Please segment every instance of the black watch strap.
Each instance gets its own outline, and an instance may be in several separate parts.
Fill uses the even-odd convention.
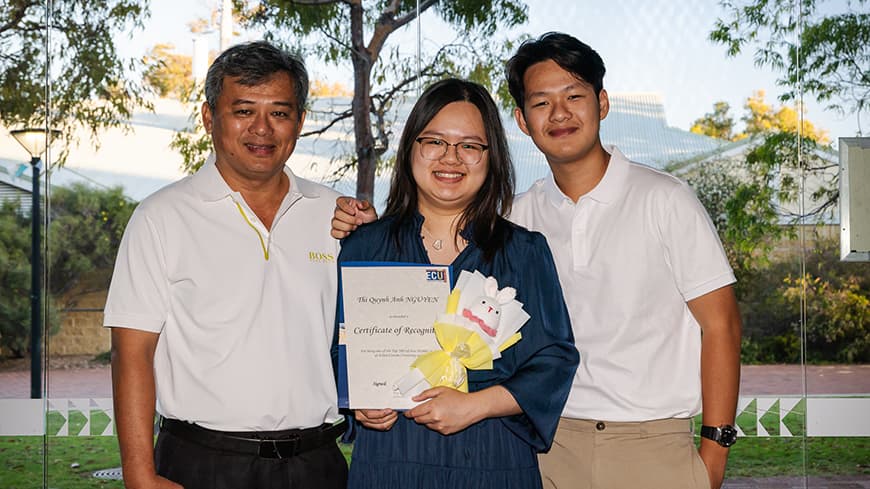
[[[720,445],[724,447],[730,447],[737,441],[737,430],[731,425],[721,425],[716,427],[703,425],[701,428],[701,436],[715,441]]]

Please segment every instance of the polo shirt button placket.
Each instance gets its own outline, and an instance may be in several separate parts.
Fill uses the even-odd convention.
[[[574,268],[579,269],[587,266],[589,261],[588,227],[589,219],[589,215],[588,202],[581,198],[575,206],[572,221],[572,247]]]

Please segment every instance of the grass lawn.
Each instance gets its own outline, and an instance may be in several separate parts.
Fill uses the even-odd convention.
[[[92,473],[96,471],[120,466],[116,437],[46,437],[46,451],[43,450],[43,437],[0,437],[0,464],[4,469],[0,474],[0,487],[7,489],[34,489],[43,487],[68,489],[103,488],[123,489],[122,481],[110,481],[93,478]],[[45,464],[47,471],[47,483],[43,486],[43,453],[47,453]]]
[[[749,436],[740,438],[731,451],[726,477],[800,476],[804,474],[804,450],[806,450],[806,473],[813,476],[858,475],[870,477],[870,437],[803,438],[803,405],[799,404],[783,421],[795,437],[756,437],[756,411],[752,405],[738,417],[738,424]],[[122,489],[122,482],[97,479],[91,476],[96,471],[121,466],[115,436],[89,436],[102,433],[109,420],[92,413],[88,436],[0,437],[0,467],[4,468],[0,475],[0,489],[30,489],[43,488],[43,463],[46,467],[47,481],[44,487],[68,489],[103,488]],[[79,413],[70,413],[69,434],[79,433],[87,420]],[[48,433],[57,433],[63,421],[58,413],[50,412],[48,416]],[[779,420],[762,415],[761,423],[769,433],[779,433]],[[350,461],[352,445],[340,445],[345,456]],[[701,425],[698,417],[696,424]]]
[[[806,473],[813,476],[852,475],[863,475],[870,478],[870,437],[842,437],[784,438],[772,437],[770,438],[742,438],[731,448],[726,477],[751,477],[800,476],[804,474],[804,465],[803,449],[806,442],[807,464]]]
[[[69,489],[102,488],[123,489],[121,482],[96,479],[91,476],[94,471],[120,466],[116,439],[112,437],[87,436],[83,437],[47,437],[47,487]],[[803,476],[803,438],[741,438],[731,451],[727,477]],[[810,475],[865,475],[870,477],[870,438],[806,438],[808,464],[807,471]],[[0,487],[7,489],[42,488],[43,437],[2,437],[0,441],[0,464],[4,469],[0,474]],[[342,450],[349,459],[352,447],[342,445]]]

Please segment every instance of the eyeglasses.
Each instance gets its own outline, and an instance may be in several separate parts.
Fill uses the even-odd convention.
[[[427,137],[418,137],[415,141],[420,144],[420,154],[424,159],[436,161],[446,156],[448,149],[452,146],[456,148],[457,159],[461,162],[467,165],[476,165],[481,161],[484,151],[488,150],[489,146],[479,143],[462,141],[457,143],[449,143],[439,138]]]

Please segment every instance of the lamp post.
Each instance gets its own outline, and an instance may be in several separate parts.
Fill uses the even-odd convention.
[[[41,156],[45,151],[51,139],[59,135],[59,131],[39,128],[28,128],[10,131],[11,135],[31,154],[32,188],[31,217],[32,223],[31,260],[31,399],[42,398],[41,379],[41,277],[40,189],[39,178],[41,167]]]

